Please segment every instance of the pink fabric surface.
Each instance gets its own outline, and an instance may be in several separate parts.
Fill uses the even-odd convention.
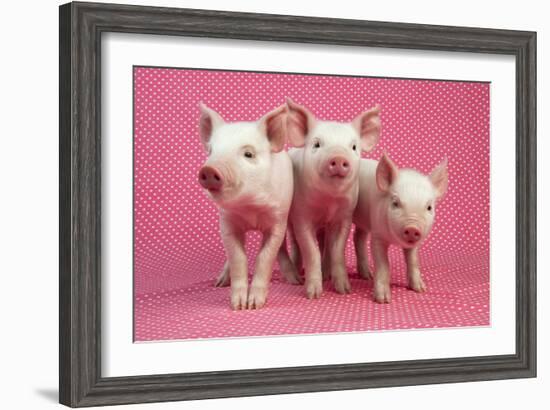
[[[136,341],[278,335],[467,326],[486,326],[490,324],[489,297],[489,222],[490,210],[489,195],[490,177],[489,151],[490,85],[486,83],[220,71],[134,67],[134,317]],[[382,305],[372,302],[372,284],[357,277],[352,246],[348,241],[346,258],[353,288],[351,295],[337,295],[327,281],[322,299],[310,301],[305,298],[303,287],[282,283],[276,266],[267,304],[262,310],[233,312],[229,307],[229,288],[215,288],[212,283],[222,267],[225,256],[219,233],[218,211],[197,183],[197,172],[206,158],[198,137],[199,101],[220,112],[226,121],[252,121],[281,104],[287,96],[310,109],[321,119],[348,121],[360,112],[377,104],[381,104],[382,134],[379,144],[367,157],[377,159],[386,150],[399,167],[412,167],[427,173],[445,157],[449,159],[449,191],[438,207],[435,227],[420,252],[421,265],[428,290],[424,295],[407,289],[402,253],[397,249],[391,249],[392,277],[392,304]],[[259,241],[259,235],[251,232],[247,246],[251,272]]]

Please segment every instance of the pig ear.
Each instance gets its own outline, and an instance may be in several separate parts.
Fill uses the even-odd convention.
[[[288,115],[287,116],[287,131],[290,144],[295,147],[300,147],[304,146],[306,137],[315,124],[315,116],[308,110],[306,108],[295,103],[289,98],[287,98]]]
[[[394,183],[397,177],[399,172],[397,167],[391,159],[384,153],[378,164],[376,171],[376,182],[379,189],[383,192],[387,192],[392,184]]]
[[[447,190],[448,186],[448,173],[447,169],[448,163],[446,157],[439,165],[434,168],[429,177],[433,185],[436,190],[436,194],[438,199],[442,198],[445,194]]]
[[[259,120],[259,124],[265,132],[271,145],[272,152],[279,152],[283,150],[287,135],[287,105],[283,105],[266,114]]]
[[[360,136],[361,140],[361,150],[368,153],[378,142],[381,130],[380,111],[380,106],[376,104],[376,106],[367,111],[364,112],[359,115],[352,121],[352,125],[356,130]]]
[[[199,106],[201,113],[199,123],[199,132],[202,144],[207,148],[213,131],[217,127],[223,124],[224,122],[223,118],[219,114],[202,103],[200,103]]]

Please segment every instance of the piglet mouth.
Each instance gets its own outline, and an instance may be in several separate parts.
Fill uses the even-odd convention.
[[[420,243],[419,241],[399,240],[401,241],[397,241],[403,249],[409,249],[417,247],[421,244]]]
[[[331,170],[333,171],[326,171],[321,173],[323,176],[330,180],[344,180],[348,178],[351,174],[348,170],[337,171]]]
[[[410,248],[419,246],[422,242],[424,238],[421,236],[414,238],[409,238],[405,237],[401,239],[403,246],[404,247]]]
[[[207,192],[212,198],[217,200],[222,198],[225,194],[226,189],[220,188],[209,188],[204,190],[208,191]]]
[[[346,173],[336,173],[329,175],[329,178],[338,180],[339,179],[345,179],[349,175],[346,171]]]

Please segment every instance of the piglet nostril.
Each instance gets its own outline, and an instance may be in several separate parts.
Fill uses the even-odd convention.
[[[347,162],[343,162],[342,164],[343,168],[348,168],[349,167],[349,163]]]
[[[410,233],[408,232],[410,231],[406,230],[404,231],[405,235],[408,235]]]
[[[331,164],[331,166],[335,167],[336,165],[336,161],[332,161]]]
[[[220,181],[220,179],[219,175],[215,174],[214,177],[217,181]]]

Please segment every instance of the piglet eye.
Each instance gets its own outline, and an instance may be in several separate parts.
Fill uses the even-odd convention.
[[[399,202],[397,200],[393,200],[392,202],[392,206],[395,208],[398,208],[399,206]]]
[[[427,209],[428,211],[432,211],[432,205],[428,205]]]
[[[314,148],[320,148],[320,143],[318,140],[316,143],[315,141]]]
[[[250,159],[254,157],[253,153],[249,151],[246,151],[244,154],[245,157]]]
[[[355,144],[352,146],[353,151],[356,151],[357,148]]]

